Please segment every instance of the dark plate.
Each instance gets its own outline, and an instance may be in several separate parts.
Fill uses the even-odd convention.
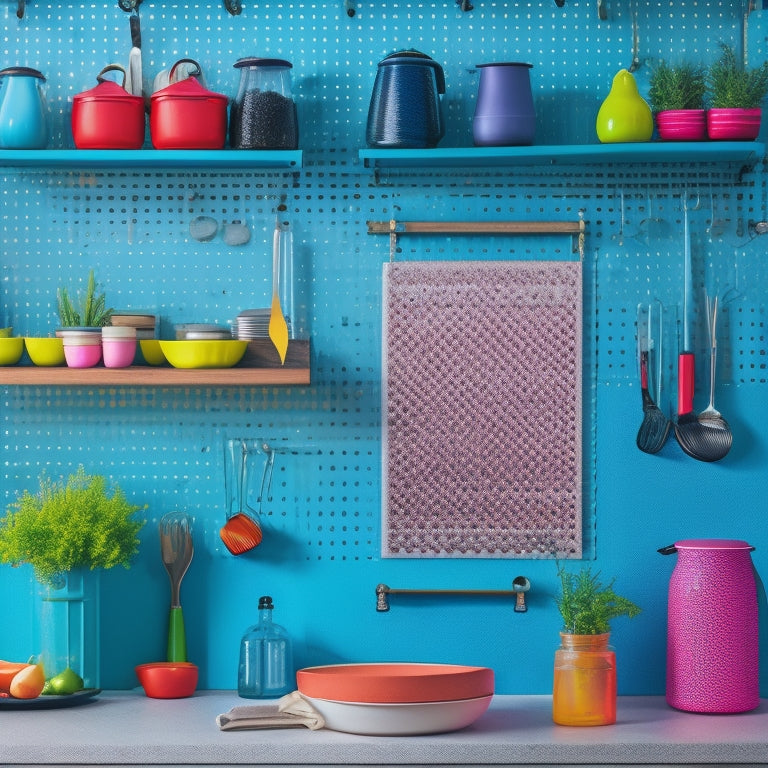
[[[72,694],[66,695],[42,695],[34,699],[19,699],[8,697],[0,697],[0,709],[51,709],[77,706],[86,703],[102,691],[97,688],[87,688]]]

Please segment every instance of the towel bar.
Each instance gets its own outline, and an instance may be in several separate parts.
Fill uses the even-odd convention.
[[[376,608],[377,612],[385,612],[390,610],[389,595],[447,595],[479,597],[484,596],[507,596],[516,598],[515,612],[527,612],[527,606],[525,600],[525,594],[530,588],[530,582],[525,576],[518,576],[512,581],[512,590],[485,590],[431,589],[392,589],[388,585],[381,583],[377,585],[376,590],[377,601]]]
[[[583,259],[586,227],[581,211],[579,221],[464,221],[460,222],[440,221],[417,221],[405,222],[392,219],[388,221],[367,221],[368,234],[388,234],[390,238],[390,260],[394,260],[398,235],[413,234],[427,234],[490,235],[505,234],[509,235],[530,234],[569,234],[577,236],[577,248],[580,258]]]

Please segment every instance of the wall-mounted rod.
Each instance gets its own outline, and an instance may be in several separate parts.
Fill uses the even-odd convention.
[[[515,612],[527,612],[527,606],[525,600],[525,594],[530,588],[530,582],[525,576],[518,576],[513,581],[511,590],[477,590],[467,589],[463,590],[453,589],[393,589],[382,583],[378,584],[376,588],[376,611],[385,612],[390,610],[389,595],[429,595],[478,597],[491,596],[513,597],[516,599]]]
[[[395,220],[383,221],[367,221],[368,234],[388,234],[390,238],[390,260],[394,261],[398,236],[409,234],[509,235],[530,234],[566,234],[577,235],[579,255],[583,260],[585,236],[585,221],[581,217],[579,221],[464,221],[460,222],[442,221],[424,221],[400,222]]]
[[[387,221],[367,221],[368,234],[529,234],[579,234],[585,231],[585,223],[583,219],[575,222],[563,221],[467,221],[461,222],[439,221],[415,221],[405,222],[393,220]]]

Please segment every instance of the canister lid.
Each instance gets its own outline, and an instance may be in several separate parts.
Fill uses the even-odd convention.
[[[480,64],[476,65],[477,68],[492,67],[522,67],[531,68],[534,66],[530,63],[520,62],[497,62],[495,63],[488,63]]]
[[[754,548],[746,542],[741,540],[723,539],[691,539],[675,542],[675,549],[707,549],[712,550],[735,549],[744,549],[753,550]]]
[[[29,76],[36,77],[45,81],[45,76],[37,69],[21,66],[13,66],[0,70],[0,76],[12,75]]]
[[[246,57],[236,61],[233,68],[258,67],[273,67],[292,68],[292,64],[286,60],[274,58]]]

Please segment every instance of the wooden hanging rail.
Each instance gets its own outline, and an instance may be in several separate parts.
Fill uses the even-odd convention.
[[[395,220],[385,221],[367,221],[368,234],[540,234],[552,233],[557,234],[584,234],[586,222],[582,219],[574,222],[564,221],[492,221],[484,222],[478,221],[456,222],[427,221],[399,222]]]

